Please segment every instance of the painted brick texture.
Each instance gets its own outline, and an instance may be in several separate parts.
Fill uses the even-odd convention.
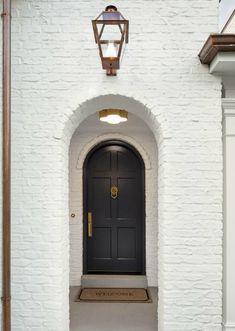
[[[117,77],[106,77],[102,70],[92,33],[91,20],[107,5],[107,1],[21,0],[12,2],[13,18],[13,68],[12,72],[13,86],[13,178],[12,182],[13,196],[12,262],[13,272],[13,331],[69,331],[68,287],[69,283],[69,242],[68,167],[69,145],[72,134],[87,116],[106,106],[126,106],[129,111],[143,119],[150,127],[158,144],[158,212],[159,234],[158,239],[159,331],[221,331],[222,207],[221,89],[220,78],[209,76],[207,67],[200,64],[197,55],[208,34],[217,30],[217,2],[212,0],[144,1],[118,1],[114,3],[130,21],[130,40]]]

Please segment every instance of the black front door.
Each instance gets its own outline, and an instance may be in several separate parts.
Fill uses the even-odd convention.
[[[84,272],[89,273],[126,273],[145,274],[145,244],[144,179],[144,169],[143,162],[138,154],[126,144],[116,142],[112,142],[102,145],[92,152],[85,163],[84,176],[85,193],[86,201],[84,223]]]

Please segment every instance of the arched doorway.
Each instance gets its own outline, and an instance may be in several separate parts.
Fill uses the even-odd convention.
[[[161,175],[164,163],[159,163],[159,159],[162,160],[163,142],[159,125],[155,126],[156,116],[152,117],[151,111],[145,113],[146,108],[131,98],[111,95],[113,96],[102,96],[80,106],[69,123],[73,128],[73,135],[70,142],[69,159],[69,177],[70,189],[69,193],[70,221],[70,281],[71,295],[70,308],[71,326],[74,325],[76,330],[77,324],[82,329],[84,324],[81,318],[81,314],[76,311],[77,305],[73,300],[77,294],[78,286],[88,286],[91,282],[102,284],[113,277],[117,279],[125,278],[133,282],[136,276],[146,280],[149,287],[155,288],[159,285],[160,290],[160,279],[158,280],[158,201],[158,190],[162,188],[164,181],[160,180],[160,184],[158,187],[158,169]],[[145,197],[146,220],[145,224],[146,240],[146,275],[130,276],[124,277],[117,275],[84,275],[83,262],[83,213],[84,193],[82,189],[83,177],[83,166],[88,154],[101,143],[106,142],[108,140],[118,140],[121,142],[127,143],[134,148],[141,157],[144,163],[146,192]],[[128,122],[118,126],[112,126],[98,121],[97,113],[97,109],[105,108],[111,102],[116,107],[120,107],[129,111],[129,115]],[[153,308],[154,316],[152,319],[153,327],[157,325],[156,319],[157,313],[156,304]],[[159,143],[160,148],[159,153],[157,143]],[[71,132],[70,125],[67,129]],[[91,326],[93,322],[89,319]],[[77,323],[78,314],[80,317]],[[155,294],[155,303],[157,299]]]
[[[83,273],[118,274],[145,274],[145,174],[144,163],[140,155],[133,147],[126,143],[116,140],[111,140],[99,144],[91,150],[86,159],[84,165],[84,228]]]

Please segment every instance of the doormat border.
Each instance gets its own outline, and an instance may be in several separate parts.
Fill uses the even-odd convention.
[[[152,303],[152,300],[149,288],[99,288],[85,288],[80,287],[78,293],[78,294],[76,297],[75,302],[94,303]],[[144,301],[138,300],[104,300],[98,300],[80,299],[81,294],[84,289],[96,289],[103,290],[101,289],[110,290],[116,290],[120,289],[133,290],[140,289],[145,290],[147,295],[148,299]]]

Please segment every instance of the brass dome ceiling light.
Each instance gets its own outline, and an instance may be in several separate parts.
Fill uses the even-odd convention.
[[[124,110],[118,109],[105,109],[100,111],[99,112],[99,117],[100,121],[105,122],[111,124],[118,124],[124,122],[126,122],[128,119],[128,112]]]
[[[92,24],[95,38],[95,41],[98,46],[103,69],[105,69],[108,76],[116,76],[117,72],[117,69],[120,69],[120,60],[123,54],[125,43],[128,43],[129,21],[125,19],[121,13],[117,9],[117,7],[111,5],[106,7],[104,11],[94,20],[92,20]]]

